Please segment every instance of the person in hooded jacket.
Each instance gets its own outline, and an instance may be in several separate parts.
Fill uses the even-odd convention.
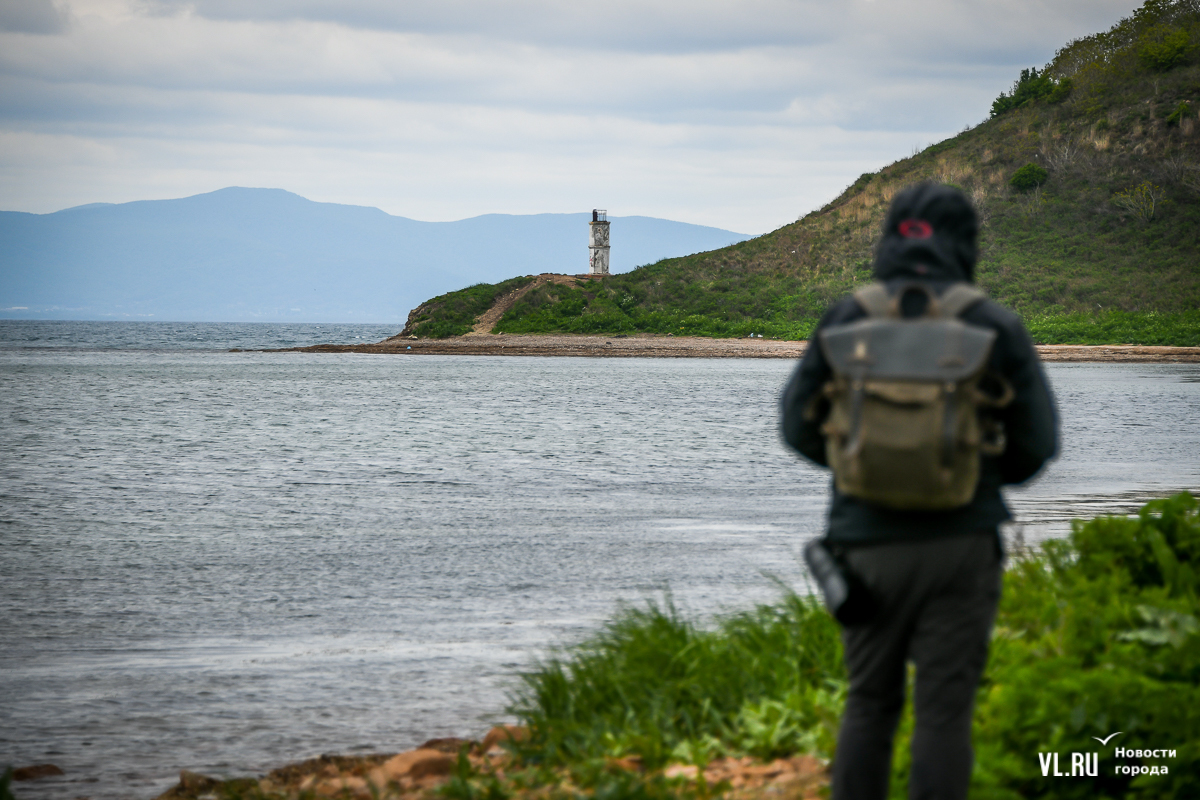
[[[915,663],[914,714],[909,795],[912,800],[966,799],[973,759],[970,732],[975,693],[986,662],[987,648],[1000,594],[1002,551],[997,525],[1011,517],[1001,495],[1001,485],[1027,482],[1057,451],[1057,418],[1052,395],[1028,333],[1015,315],[988,299],[964,310],[959,319],[997,332],[988,367],[1006,378],[1014,390],[1014,401],[992,415],[1005,426],[1006,446],[999,456],[983,456],[977,490],[968,505],[945,511],[901,511],[873,505],[833,489],[826,540],[841,553],[844,563],[866,583],[880,609],[869,622],[843,628],[844,658],[850,681],[832,772],[833,800],[882,800],[887,796],[895,731],[904,703],[908,661]],[[968,199],[956,189],[926,182],[904,190],[893,199],[876,253],[874,273],[894,297],[902,284],[923,281],[939,295],[956,282],[973,282],[977,251],[978,219]],[[822,426],[830,408],[821,391],[833,375],[815,334],[782,397],[782,428],[786,442],[811,461],[827,467]],[[852,296],[829,308],[817,329],[848,323],[867,315]],[[928,299],[920,291],[901,296],[901,311],[905,317],[920,316]]]

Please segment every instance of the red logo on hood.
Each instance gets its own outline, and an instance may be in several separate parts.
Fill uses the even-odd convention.
[[[901,236],[905,238],[916,239],[927,239],[932,237],[933,233],[933,227],[928,221],[920,219],[906,219],[898,224],[898,231]]]

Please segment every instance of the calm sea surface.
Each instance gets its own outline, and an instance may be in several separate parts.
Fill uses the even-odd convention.
[[[520,358],[227,353],[228,349],[380,339],[396,331],[380,326],[343,326],[0,322],[0,766],[55,762],[67,775],[17,786],[18,798],[151,798],[174,782],[181,768],[223,776],[254,774],[313,754],[403,750],[433,736],[476,735],[501,718],[513,673],[552,646],[578,640],[623,602],[639,603],[671,593],[679,606],[699,616],[775,598],[771,575],[803,588],[797,553],[804,540],[821,532],[828,478],[786,452],[777,435],[776,401],[793,364],[770,360]],[[1146,499],[1200,486],[1200,374],[1198,366],[1060,365],[1048,369],[1064,419],[1064,453],[1035,484],[1009,494],[1019,521],[1007,534],[1029,542],[1066,532],[1071,517],[1132,510]]]

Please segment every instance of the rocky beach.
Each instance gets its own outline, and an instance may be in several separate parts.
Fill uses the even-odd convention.
[[[415,800],[447,795],[447,784],[457,781],[459,791],[449,796],[485,795],[487,787],[502,787],[506,797],[580,796],[567,771],[535,774],[519,761],[520,744],[528,735],[522,726],[494,726],[481,741],[455,738],[434,739],[403,753],[354,756],[324,755],[275,769],[263,777],[222,780],[183,770],[178,783],[155,800],[198,800],[211,797],[390,799],[407,798]],[[603,768],[617,776],[622,773],[650,780],[669,781],[696,791],[698,782],[711,789],[723,787],[731,800],[748,800],[765,797],[810,800],[822,797],[828,785],[827,764],[808,754],[766,762],[748,757],[717,757],[703,766],[675,764],[648,775],[637,757],[610,758]]]
[[[556,356],[638,358],[761,358],[794,359],[801,357],[807,348],[808,341],[791,341],[762,338],[725,338],[691,337],[651,334],[617,335],[535,334],[524,335],[472,333],[462,336],[435,339],[395,336],[375,343],[353,344],[325,344],[271,352],[315,352],[430,355]],[[1036,349],[1044,362],[1111,363],[1200,363],[1200,347],[1183,347],[1128,345],[1038,345]]]

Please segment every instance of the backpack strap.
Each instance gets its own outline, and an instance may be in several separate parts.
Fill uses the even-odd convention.
[[[957,282],[936,298],[937,308],[933,309],[942,319],[955,319],[972,306],[986,298],[986,292],[966,282]],[[884,284],[878,282],[862,287],[853,293],[854,298],[870,317],[893,317],[899,314]]]
[[[877,282],[863,287],[854,292],[854,298],[867,313],[868,317],[888,317],[894,315],[892,304],[885,285]]]
[[[942,319],[955,319],[972,306],[986,298],[986,293],[973,285],[963,282],[952,284],[938,299],[938,305]]]

